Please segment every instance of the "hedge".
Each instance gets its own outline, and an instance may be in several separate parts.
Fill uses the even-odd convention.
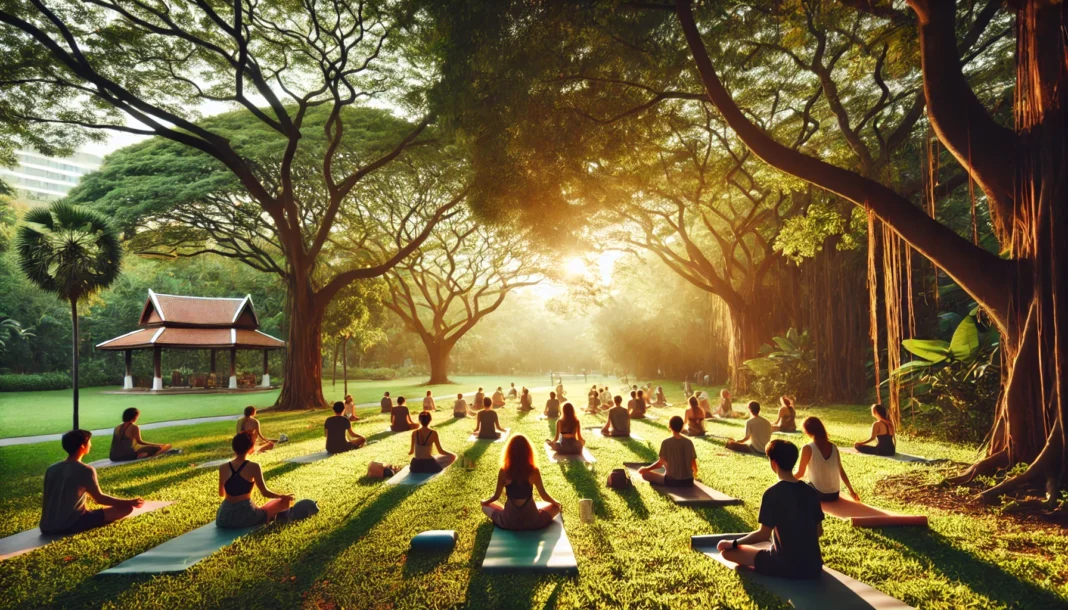
[[[49,372],[51,373],[27,374],[8,374],[0,375],[0,392],[10,392],[56,390],[71,389],[71,377],[69,372]],[[99,386],[116,385],[121,385],[122,379],[106,372],[97,370],[98,371],[86,371],[81,374],[79,380],[79,386],[83,388]]]

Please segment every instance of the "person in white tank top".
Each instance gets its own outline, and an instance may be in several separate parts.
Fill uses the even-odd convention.
[[[807,417],[801,425],[805,433],[813,440],[802,448],[796,478],[807,478],[809,484],[817,491],[821,502],[832,502],[838,500],[842,482],[844,483],[854,501],[860,502],[860,497],[853,488],[843,467],[837,447],[829,441],[825,426],[817,417]]]

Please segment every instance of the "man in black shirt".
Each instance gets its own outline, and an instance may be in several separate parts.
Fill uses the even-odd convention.
[[[324,428],[326,436],[326,451],[333,454],[359,448],[366,443],[366,439],[352,430],[351,421],[341,414],[344,409],[344,403],[339,401],[334,403],[332,408],[335,415],[327,418],[324,424]]]
[[[722,540],[717,546],[724,558],[738,564],[752,567],[759,573],[778,577],[800,579],[816,579],[820,577],[823,565],[818,539],[823,534],[822,521],[824,517],[816,490],[795,478],[792,473],[798,457],[798,448],[788,441],[776,439],[767,444],[766,451],[772,470],[780,480],[764,492],[758,518],[760,529],[732,541]],[[762,550],[750,545],[773,539],[770,550]]]

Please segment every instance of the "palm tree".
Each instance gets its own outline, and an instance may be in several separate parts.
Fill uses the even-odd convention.
[[[56,295],[71,304],[73,353],[72,364],[73,414],[74,429],[78,429],[78,369],[79,357],[78,302],[107,287],[119,276],[122,252],[118,235],[105,216],[91,210],[59,201],[46,208],[33,209],[24,216],[22,225],[18,228],[15,244],[21,268],[25,275],[40,288]]]

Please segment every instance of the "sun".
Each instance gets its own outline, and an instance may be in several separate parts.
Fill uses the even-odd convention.
[[[572,257],[565,262],[564,268],[567,275],[573,277],[585,276],[588,271],[588,267],[584,259],[577,257]]]

